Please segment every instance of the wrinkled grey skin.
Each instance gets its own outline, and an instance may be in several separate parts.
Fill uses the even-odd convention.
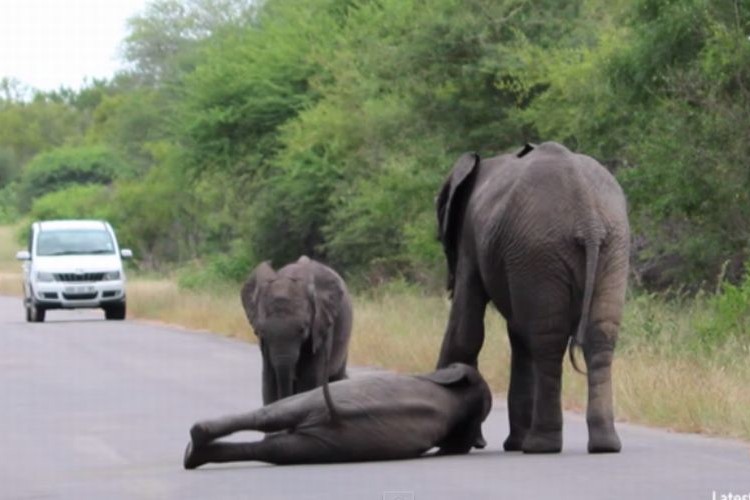
[[[465,154],[458,160],[437,199],[439,234],[448,261],[449,275],[448,287],[453,293],[452,307],[437,367],[460,361],[475,366],[484,338],[484,313],[490,300],[507,320],[512,354],[508,403],[510,431],[503,448],[528,452],[560,452],[562,445],[561,379],[563,358],[568,344],[582,346],[587,368],[588,390],[587,420],[590,452],[618,452],[622,446],[614,428],[611,385],[611,364],[625,299],[629,254],[629,229],[625,198],[618,183],[606,169],[590,157],[573,153],[557,143],[548,142],[535,147],[527,145],[521,152],[480,160],[476,154]]]
[[[425,375],[412,376],[387,373],[330,383],[330,393],[339,412],[338,422],[331,421],[321,388],[284,399],[252,412],[196,423],[190,430],[191,439],[184,456],[184,467],[189,470],[210,462],[259,461],[282,464],[345,462],[415,458],[437,446],[440,454],[455,454],[468,453],[481,433],[481,425],[490,411],[492,402],[489,388],[477,370],[467,365],[455,364]],[[255,430],[267,433],[262,441],[242,443],[214,441],[235,431]]]
[[[269,404],[279,399],[312,389],[346,377],[347,354],[352,324],[352,305],[345,283],[337,273],[328,267],[303,255],[299,260],[276,271],[266,262],[259,265],[248,278],[241,291],[241,300],[250,324],[258,337],[263,360],[263,403]]]

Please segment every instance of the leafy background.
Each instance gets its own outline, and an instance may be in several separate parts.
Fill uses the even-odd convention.
[[[125,66],[112,80],[94,81],[80,90],[35,91],[5,78],[0,86],[0,219],[8,222],[41,217],[107,217],[128,245],[135,247],[142,269],[187,269],[189,284],[204,279],[239,280],[262,259],[279,265],[304,253],[332,264],[353,280],[367,285],[397,278],[436,288],[442,283],[442,257],[434,238],[433,197],[454,160],[467,149],[489,156],[531,142],[556,140],[597,158],[615,173],[628,195],[635,236],[634,279],[639,286],[652,289],[713,287],[720,277],[739,283],[750,242],[750,113],[750,0],[431,0],[153,0],[142,14],[129,20],[129,35],[124,42]]]

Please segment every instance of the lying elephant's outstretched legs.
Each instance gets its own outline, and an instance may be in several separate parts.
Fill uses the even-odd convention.
[[[269,433],[293,428],[303,419],[307,412],[304,398],[294,396],[251,412],[232,415],[215,419],[198,422],[191,428],[190,433],[192,442],[195,446],[200,447],[218,438],[243,430],[256,430]]]
[[[306,463],[317,463],[329,461],[336,461],[336,454],[327,448],[325,443],[302,434],[280,432],[280,433],[267,435],[262,441],[241,443],[219,442],[213,442],[200,446],[189,443],[185,452],[184,465],[185,469],[192,469],[208,463],[221,463],[241,461],[262,461],[280,465]]]

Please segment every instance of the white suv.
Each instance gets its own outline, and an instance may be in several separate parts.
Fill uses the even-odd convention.
[[[107,319],[116,320],[126,319],[125,277],[121,259],[133,257],[129,249],[120,249],[114,232],[110,224],[104,221],[84,220],[34,221],[29,235],[28,249],[17,253],[16,258],[24,262],[24,299],[27,322],[43,322],[46,311],[52,309],[103,308]]]

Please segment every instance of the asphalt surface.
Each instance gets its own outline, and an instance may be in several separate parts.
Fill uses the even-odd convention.
[[[193,499],[253,498],[262,499],[353,499],[398,500],[531,498],[722,499],[722,494],[750,495],[750,447],[747,443],[673,433],[624,424],[618,425],[624,448],[618,455],[587,455],[585,424],[580,415],[566,414],[563,454],[535,456],[502,452],[501,443],[508,429],[504,405],[499,399],[484,428],[489,448],[460,457],[426,457],[408,461],[312,466],[273,466],[255,462],[209,466],[193,471],[182,470],[181,461],[191,424],[196,420],[255,408],[261,404],[259,352],[255,346],[215,335],[133,321],[106,322],[100,312],[52,311],[44,324],[25,324],[20,299],[0,297],[0,498],[27,499],[58,498],[83,499]],[[254,439],[261,435],[241,432],[232,439]]]

